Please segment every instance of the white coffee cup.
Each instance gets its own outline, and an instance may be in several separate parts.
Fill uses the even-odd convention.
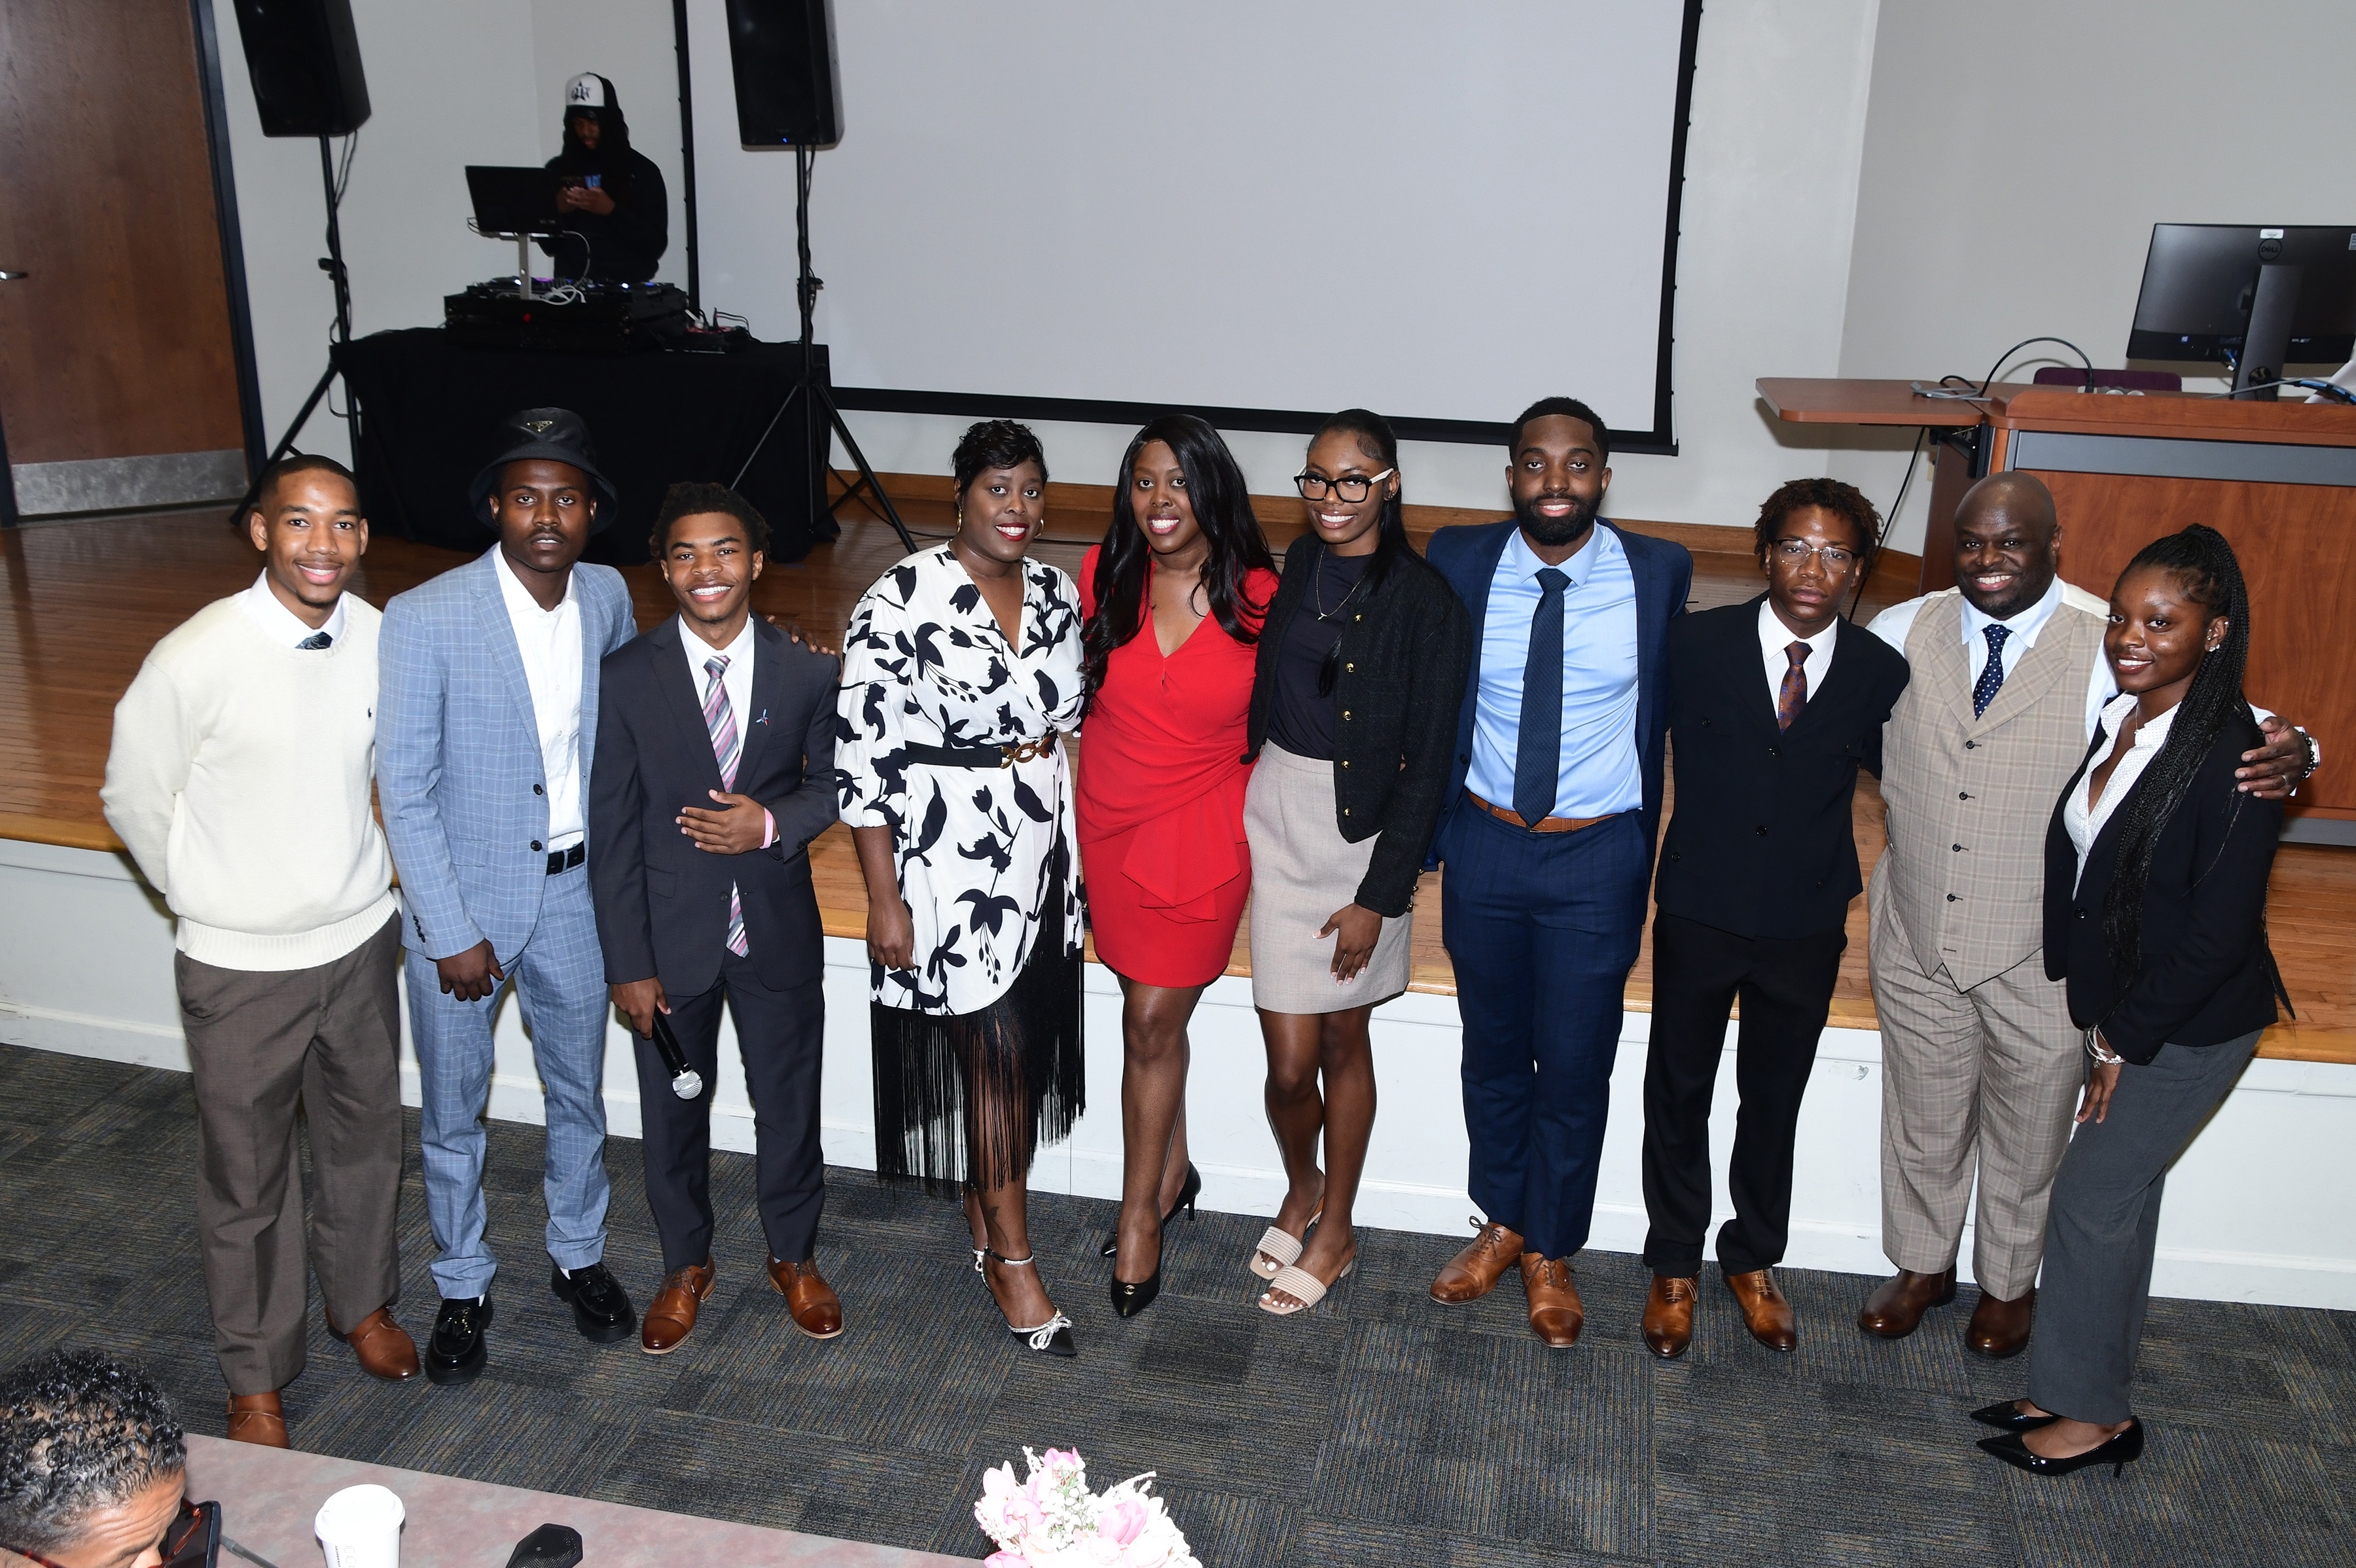
[[[315,1530],[324,1550],[327,1568],[399,1568],[401,1530],[406,1513],[399,1496],[380,1485],[363,1484],[338,1490],[327,1498],[316,1516]]]

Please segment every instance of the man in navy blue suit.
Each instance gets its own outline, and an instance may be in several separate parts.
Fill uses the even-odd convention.
[[[1663,793],[1665,649],[1668,623],[1684,610],[1693,565],[1683,546],[1622,531],[1597,515],[1610,479],[1608,431],[1587,404],[1560,396],[1534,403],[1514,424],[1508,471],[1514,519],[1437,532],[1426,557],[1461,596],[1481,633],[1460,722],[1454,782],[1433,846],[1447,870],[1442,887],[1444,940],[1455,969],[1463,1038],[1462,1084],[1471,1150],[1469,1191],[1486,1217],[1473,1241],[1439,1273],[1430,1295],[1446,1305],[1480,1298],[1517,1262],[1535,1333],[1552,1348],[1574,1345],[1584,1316],[1569,1262],[1588,1237],[1627,975],[1638,953]]]

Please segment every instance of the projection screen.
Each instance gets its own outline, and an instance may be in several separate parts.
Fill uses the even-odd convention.
[[[1191,408],[1228,427],[1304,431],[1342,405],[1377,408],[1412,438],[1491,440],[1535,389],[1572,392],[1598,408],[1624,450],[1674,451],[1668,378],[1676,220],[1698,0],[1201,0],[1154,5],[1082,0],[834,0],[843,137],[815,155],[811,220],[815,271],[824,281],[815,325],[845,407],[1129,423],[1169,408]],[[748,317],[762,338],[796,337],[792,151],[738,145],[721,0],[698,0],[691,12],[704,302]]]

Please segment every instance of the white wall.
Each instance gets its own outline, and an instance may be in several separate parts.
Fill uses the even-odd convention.
[[[2356,1192],[2344,1178],[2342,1152],[2356,1136],[2356,1066],[2257,1061],[2175,1169],[2163,1218],[2153,1287],[2165,1295],[2356,1309]],[[121,855],[0,841],[0,1041],[184,1071],[187,1059],[171,983],[172,922]],[[1461,1112],[1460,1027],[1452,998],[1408,994],[1377,1009],[1372,1031],[1380,1102],[1356,1215],[1365,1225],[1464,1236],[1468,1143]],[[1832,1029],[1821,1040],[1797,1136],[1789,1265],[1876,1275],[1887,1269],[1879,1247],[1879,1126],[1883,1085],[1878,1033]],[[1273,1214],[1286,1186],[1259,1100],[1266,1061],[1247,980],[1222,978],[1208,990],[1193,1023],[1188,1129],[1205,1178],[1204,1207],[1234,1213]],[[1120,1184],[1120,996],[1110,972],[1088,964],[1085,978],[1089,1110],[1066,1142],[1042,1151],[1031,1179],[1039,1190],[1117,1198]],[[864,944],[829,938],[821,1127],[830,1163],[873,1167],[873,1090]],[[1590,1245],[1603,1251],[1639,1252],[1646,1231],[1639,1164],[1647,1015],[1624,1015]],[[543,1106],[519,1009],[510,999],[500,1011],[491,1116],[540,1122]],[[752,1149],[752,1112],[732,1040],[723,1031],[720,1080],[712,1087],[716,1147]],[[632,1047],[624,1026],[610,1023],[605,1086],[611,1131],[636,1137],[640,1124]],[[1722,1058],[1711,1143],[1721,1219],[1737,1096],[1731,1049]],[[105,988],[91,987],[86,954],[102,946],[111,954]],[[419,1103],[414,1052],[404,1045],[403,1101]],[[639,1230],[650,1223],[644,1212],[616,1212],[616,1229]],[[1968,1235],[1960,1267],[1971,1278]],[[944,1234],[957,1223],[944,1204]]]
[[[2356,8],[2340,0],[2279,0],[2222,6],[2211,0],[1982,0],[1965,7],[1893,1],[1881,8],[1837,373],[1874,377],[1984,376],[2005,348],[2033,334],[2053,333],[2079,344],[2099,368],[2122,365],[2153,222],[2339,223],[2356,221],[2356,143],[2340,128],[2356,44]],[[1840,454],[1831,469],[1886,505],[1906,465],[1902,444]],[[1919,549],[1922,511],[1910,506],[1898,548]],[[2076,363],[2064,349],[2040,346],[2047,362]]]

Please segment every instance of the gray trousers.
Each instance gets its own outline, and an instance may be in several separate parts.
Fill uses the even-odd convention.
[[[359,948],[329,964],[289,972],[233,972],[176,955],[175,971],[199,1116],[200,1165],[197,1197],[200,1245],[220,1369],[233,1396],[280,1391],[304,1369],[307,1283],[305,1211],[297,1141],[297,1100],[310,1129],[315,1181],[309,1251],[333,1326],[347,1330],[398,1296],[398,1262],[394,1227],[402,1172],[402,1124],[399,1095],[398,916]]]
[[[2131,1419],[2130,1391],[2143,1329],[2166,1173],[2233,1085],[2254,1052],[2260,1033],[2201,1048],[2166,1043],[2150,1064],[2123,1066],[2104,1122],[2079,1125],[2053,1184],[2032,1346],[2029,1396],[2039,1407],[2073,1419],[2111,1425]]]

